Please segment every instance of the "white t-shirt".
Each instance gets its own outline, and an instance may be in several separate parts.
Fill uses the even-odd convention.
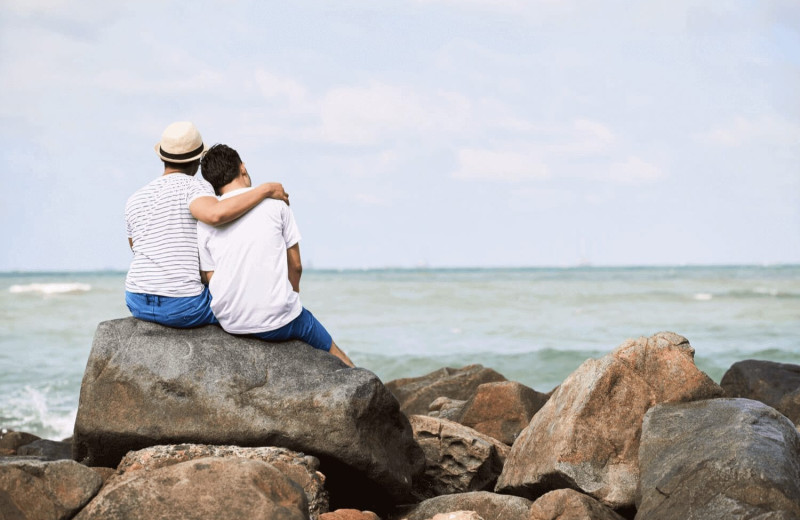
[[[200,280],[197,246],[197,222],[188,207],[196,198],[214,195],[213,187],[203,179],[180,173],[173,173],[159,177],[134,193],[127,201],[125,212],[128,237],[132,239],[134,256],[126,280],[126,290],[130,292],[175,297],[189,297],[199,295],[204,288]]]
[[[267,198],[249,212],[231,223],[214,228],[201,222],[197,222],[197,231],[201,271],[214,271],[209,287],[212,296],[211,307],[222,328],[230,333],[245,334],[275,330],[294,320],[303,311],[298,293],[294,292],[288,277],[287,249],[298,243],[301,237],[290,209],[284,202]],[[243,188],[222,195],[222,200],[253,188]]]

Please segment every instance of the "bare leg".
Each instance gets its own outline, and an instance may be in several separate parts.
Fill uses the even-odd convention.
[[[344,362],[348,366],[352,368],[355,367],[353,363],[345,353],[332,341],[331,346],[330,353]]]

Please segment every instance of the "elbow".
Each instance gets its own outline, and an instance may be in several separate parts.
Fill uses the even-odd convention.
[[[294,265],[292,269],[294,274],[299,278],[302,275],[303,269],[302,265],[298,263],[299,264]]]

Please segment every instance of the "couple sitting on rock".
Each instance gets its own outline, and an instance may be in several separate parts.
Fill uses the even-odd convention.
[[[174,327],[185,328],[218,323],[229,333],[248,335],[271,341],[299,339],[318,349],[329,352],[352,367],[352,362],[336,345],[327,331],[299,301],[299,285],[302,268],[299,249],[300,235],[288,203],[288,195],[279,183],[267,183],[253,188],[249,174],[237,152],[226,145],[218,144],[207,149],[198,130],[191,122],[177,122],[167,127],[155,149],[164,164],[164,174],[137,191],[128,199],[125,211],[129,243],[134,255],[126,280],[126,303],[134,317]],[[199,167],[206,182],[195,177]]]

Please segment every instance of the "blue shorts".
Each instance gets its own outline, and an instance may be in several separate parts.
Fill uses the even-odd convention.
[[[250,334],[250,336],[269,341],[283,341],[295,339],[302,340],[317,349],[329,352],[332,344],[332,337],[317,319],[307,309],[303,308],[301,314],[287,325],[275,330],[260,333]]]
[[[177,328],[188,328],[218,323],[210,307],[211,295],[206,286],[202,293],[193,297],[171,297],[137,293],[125,292],[126,303],[133,316],[139,319]]]

